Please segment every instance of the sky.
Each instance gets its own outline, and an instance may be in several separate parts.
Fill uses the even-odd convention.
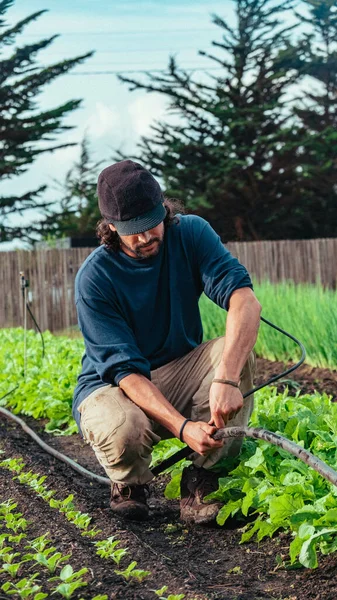
[[[194,74],[201,79],[207,77],[206,71],[217,66],[209,59],[198,55],[198,50],[216,52],[212,46],[212,40],[221,42],[221,29],[212,23],[212,14],[216,14],[231,23],[235,22],[234,5],[230,0],[217,1],[201,0],[168,0],[154,1],[132,0],[116,1],[100,0],[17,0],[6,14],[7,23],[11,25],[37,11],[48,9],[38,19],[26,27],[22,35],[17,37],[17,43],[28,44],[56,34],[61,34],[48,48],[39,53],[40,64],[47,65],[94,50],[94,56],[48,86],[38,97],[39,108],[43,110],[57,106],[71,99],[82,99],[81,107],[71,114],[65,122],[76,127],[57,137],[57,143],[80,142],[85,134],[89,138],[94,161],[102,160],[102,168],[112,163],[112,157],[117,149],[130,156],[137,151],[137,144],[141,136],[149,133],[151,123],[167,117],[168,100],[164,95],[157,93],[147,93],[141,90],[129,91],[128,85],[118,80],[116,71],[136,79],[147,81],[146,76],[140,71],[163,70],[167,67],[170,55],[174,55],[180,67],[188,69],[198,69]],[[51,201],[59,196],[54,182],[62,182],[66,173],[79,155],[79,145],[51,153],[42,154],[24,175],[1,183],[0,194],[15,193],[20,194],[44,184],[49,186],[46,197]],[[24,216],[14,215],[11,222],[16,225],[21,225],[40,215],[35,211],[27,211]],[[12,243],[0,244],[0,250],[8,250],[21,245],[14,239]]]

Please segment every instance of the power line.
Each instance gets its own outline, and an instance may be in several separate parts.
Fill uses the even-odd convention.
[[[103,51],[95,49],[94,51],[96,55],[101,54],[116,54],[118,53],[123,54],[134,53],[153,52],[157,53],[162,52],[178,52],[188,50],[198,51],[197,50],[196,46],[186,47],[181,47],[181,46],[174,48],[172,43],[172,46],[167,48],[161,48],[163,47],[157,48],[131,48],[133,49],[123,48]],[[52,54],[44,55],[49,58],[56,56],[55,52]],[[214,46],[207,48],[207,46],[204,50],[214,50]]]
[[[143,30],[117,31],[95,32],[91,31],[75,32],[65,32],[59,35],[66,36],[77,36],[86,35],[84,36],[93,35],[101,36],[110,35],[108,36],[117,35],[140,35],[149,34],[168,33],[172,34],[179,33],[183,33],[188,34],[198,32],[205,32],[214,33],[214,29],[206,29],[181,29],[175,30],[171,29],[153,30]],[[45,33],[43,34],[22,34],[22,37],[41,37],[41,35],[54,35],[54,33]]]
[[[111,62],[100,62],[92,63],[89,65],[95,69],[93,70],[98,70],[99,68],[104,69],[114,65],[118,66],[120,65],[124,65],[128,67],[131,67],[135,65],[144,65],[144,60],[137,62],[132,61],[124,62],[119,61]],[[185,67],[179,65],[179,69],[185,70],[193,65],[197,65],[200,64],[196,61],[190,61],[190,65]],[[146,61],[146,65],[158,65],[159,59],[156,61],[152,61],[150,62]],[[199,66],[195,68],[203,68]],[[202,67],[207,69],[207,66]]]
[[[152,73],[157,72],[168,73],[168,69],[146,69],[142,70],[136,69],[126,70],[118,71],[120,70],[96,71],[85,71],[70,73],[63,74],[69,76],[94,75],[99,75],[118,74],[122,75],[126,73]],[[203,67],[187,68],[183,68],[179,67],[179,71],[189,72],[200,71],[209,72],[207,71],[223,70],[222,67],[215,67],[207,68]]]

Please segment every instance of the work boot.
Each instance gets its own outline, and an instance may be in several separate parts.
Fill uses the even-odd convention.
[[[130,520],[142,521],[147,519],[149,515],[149,510],[146,499],[145,491],[148,487],[144,485],[136,485],[132,486],[114,482],[112,482],[111,489],[111,496],[110,505],[112,509],[117,515]]]
[[[222,504],[216,501],[204,501],[205,496],[218,489],[218,474],[192,465],[183,469],[181,485],[180,517],[184,522],[199,524],[207,524],[214,523]]]

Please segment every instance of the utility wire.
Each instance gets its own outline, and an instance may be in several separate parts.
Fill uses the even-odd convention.
[[[91,67],[95,70],[110,68],[112,66],[122,66],[131,67],[141,65],[144,67],[145,62],[144,60],[140,61],[136,61],[130,60],[127,62],[123,62],[118,60],[113,62],[107,61],[107,62],[103,59],[99,62],[90,63],[90,67]],[[185,67],[180,65],[179,67],[180,69],[191,68],[207,68],[207,66],[201,67],[199,61],[189,61],[189,65]],[[156,65],[159,69],[158,63],[163,61],[159,59],[150,62],[146,61],[146,65]]]
[[[144,52],[156,54],[160,52],[169,52],[171,51],[176,53],[182,51],[192,51],[196,52],[197,50],[196,46],[191,46],[187,47],[183,46],[178,46],[173,42],[172,45],[168,47],[164,48],[162,47],[134,48],[123,47],[109,50],[101,50],[96,48],[94,51],[96,56],[100,54],[124,54],[135,53],[139,54]],[[59,55],[54,52],[47,52],[43,55],[48,58],[54,58]],[[204,50],[214,51],[216,49],[212,46],[204,47]]]
[[[96,71],[82,71],[71,73],[66,73],[63,75],[68,76],[95,75],[121,74],[122,75],[126,73],[155,73],[153,72],[167,73],[169,69],[146,69],[142,70],[138,69],[124,70],[118,70]],[[203,67],[187,68],[179,67],[179,71],[189,72],[200,71],[206,72],[210,71],[214,71],[223,70],[223,67],[213,67],[207,68]]]
[[[60,36],[87,36],[92,35],[99,36],[103,36],[110,35],[108,36],[123,35],[137,35],[165,33],[175,34],[176,33],[193,34],[196,32],[205,32],[214,33],[215,29],[206,28],[198,29],[192,28],[188,30],[186,29],[168,29],[144,30],[114,31],[115,30],[99,32],[92,31],[72,32],[63,32]],[[42,35],[52,35],[52,33],[45,33],[41,34],[23,34],[22,37],[34,37],[38,38]]]

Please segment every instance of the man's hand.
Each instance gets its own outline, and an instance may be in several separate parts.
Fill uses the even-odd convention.
[[[243,406],[243,397],[239,388],[225,384],[213,382],[210,389],[210,404],[211,418],[208,425],[215,425],[216,428],[223,428],[229,420],[235,416]]]
[[[223,446],[223,440],[215,441],[211,436],[216,432],[216,428],[202,421],[196,422],[188,422],[184,428],[183,433],[183,440],[188,446],[201,455],[206,455],[209,451]]]

